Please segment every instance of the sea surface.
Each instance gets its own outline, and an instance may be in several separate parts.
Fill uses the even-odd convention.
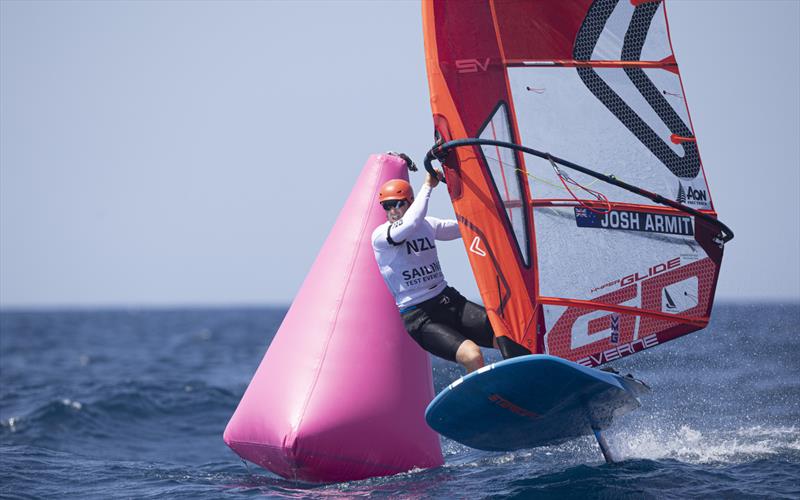
[[[356,497],[411,498],[800,498],[800,304],[761,303],[739,304],[718,304],[708,329],[613,363],[622,373],[632,373],[653,387],[640,409],[620,419],[606,436],[620,463],[606,465],[592,437],[557,446],[509,453],[477,451],[443,439],[444,467],[340,484],[311,485],[294,483],[242,462],[221,440],[225,426],[285,314],[287,308],[179,310],[0,311],[0,498],[171,498],[208,499],[250,497],[285,498]],[[457,366],[434,359],[434,381],[437,392],[462,374]]]

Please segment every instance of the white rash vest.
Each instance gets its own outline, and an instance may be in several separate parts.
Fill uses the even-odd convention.
[[[402,218],[392,223],[386,222],[375,229],[372,235],[372,246],[380,271],[398,306],[401,310],[425,301],[441,293],[447,285],[441,269],[435,244],[436,240],[445,241],[460,238],[457,221],[426,217],[428,202],[433,189],[425,183]]]

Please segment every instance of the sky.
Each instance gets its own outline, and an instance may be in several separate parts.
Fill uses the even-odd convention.
[[[113,307],[289,304],[297,292],[370,153],[405,151],[420,162],[432,143],[432,125],[424,60],[420,4],[416,1],[305,1],[281,2],[0,0],[0,307]],[[716,297],[722,300],[800,300],[800,2],[792,0],[670,0],[667,5],[672,41],[714,202],[721,219],[735,231],[736,238],[727,245]],[[446,279],[471,299],[478,295],[461,242],[438,245]],[[444,188],[434,192],[429,214],[449,218],[453,212]],[[416,188],[425,180],[420,172],[411,179]]]

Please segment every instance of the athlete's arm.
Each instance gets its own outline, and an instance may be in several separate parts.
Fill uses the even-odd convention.
[[[384,250],[391,246],[386,238],[387,234],[387,230],[385,229],[385,225],[381,225],[373,231],[372,238],[372,243],[373,249],[377,252]]]
[[[436,240],[447,241],[461,238],[461,234],[456,220],[448,219],[440,219],[433,217],[427,217],[427,220],[430,222],[434,229]]]

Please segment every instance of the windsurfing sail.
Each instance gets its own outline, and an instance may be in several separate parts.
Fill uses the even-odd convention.
[[[664,1],[632,0],[423,0],[425,47],[433,116],[438,142],[425,161],[430,171],[433,155],[443,162],[447,186],[481,295],[504,357],[543,352],[593,367],[701,329],[708,324],[725,244],[734,234],[716,216],[670,41]]]

